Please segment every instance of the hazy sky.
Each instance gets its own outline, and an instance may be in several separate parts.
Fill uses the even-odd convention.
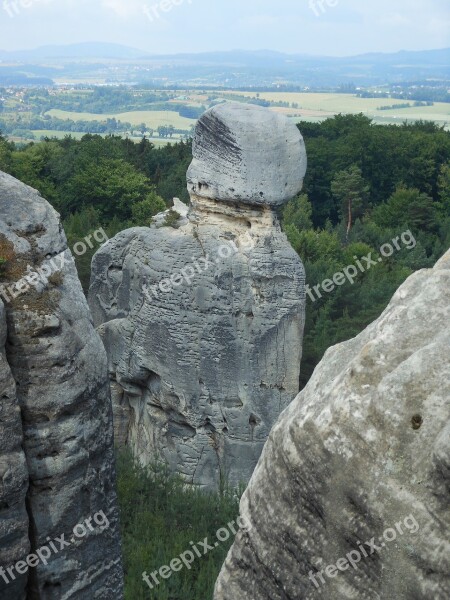
[[[402,49],[417,50],[450,47],[450,0],[160,0],[28,0],[0,0],[0,49],[13,50],[51,44],[61,44],[91,41],[114,42],[136,47],[152,53],[167,53],[241,49],[269,49],[292,53],[335,55],[348,55],[376,51],[390,52]]]

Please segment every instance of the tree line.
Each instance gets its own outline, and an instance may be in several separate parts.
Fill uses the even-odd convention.
[[[356,335],[383,311],[398,286],[415,270],[431,266],[450,247],[450,133],[431,122],[386,126],[376,125],[364,115],[339,115],[319,123],[302,123],[300,127],[305,139],[309,163],[303,192],[286,206],[282,214],[283,227],[291,243],[305,264],[308,285],[315,286],[370,253],[376,262],[382,246],[406,230],[410,231],[417,243],[413,249],[402,248],[370,270],[359,275],[353,284],[347,283],[315,300],[307,297],[307,314],[301,380],[303,386],[328,347]],[[186,141],[158,148],[145,139],[138,143],[112,135],[104,137],[88,134],[78,141],[68,136],[62,140],[48,139],[39,144],[15,145],[0,136],[0,168],[39,190],[62,215],[67,235],[74,243],[102,225],[110,236],[127,227],[148,225],[154,215],[169,206],[174,196],[189,202],[186,186],[186,171],[191,159],[191,142]],[[84,288],[88,287],[91,255],[77,258],[80,275]]]

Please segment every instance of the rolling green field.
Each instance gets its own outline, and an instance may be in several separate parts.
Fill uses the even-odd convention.
[[[299,108],[289,108],[273,107],[271,110],[285,114],[299,122],[305,121],[317,122],[340,113],[362,113],[381,124],[396,124],[405,121],[430,120],[442,125],[450,124],[450,104],[444,103],[436,103],[432,106],[425,106],[386,110],[381,111],[377,109],[383,106],[398,104],[405,101],[391,98],[374,99],[370,98],[359,98],[351,94],[320,93],[270,92],[259,93],[259,98],[271,101],[280,101],[299,104]],[[195,124],[195,120],[179,116],[178,112],[170,111],[130,111],[114,114],[102,114],[100,119],[115,118],[136,126],[144,123],[149,127],[155,129],[162,125],[172,125],[178,129],[188,130],[190,126]],[[100,115],[82,112],[74,112],[52,109],[46,114],[63,119],[68,118],[74,120],[98,120]],[[249,98],[255,98],[255,92],[239,92]],[[223,92],[222,96],[226,98],[236,92]],[[195,98],[195,94],[191,94],[191,103]]]
[[[209,106],[212,96],[216,101],[237,101],[246,102],[256,98],[273,102],[283,102],[289,106],[271,106],[269,110],[286,115],[296,123],[307,122],[321,122],[340,113],[347,114],[355,114],[362,113],[378,124],[401,124],[405,121],[412,122],[419,120],[432,121],[450,131],[450,103],[436,103],[431,106],[423,106],[377,110],[382,107],[405,103],[409,101],[391,98],[360,98],[352,94],[279,92],[262,92],[257,94],[253,91],[238,92],[230,90],[218,92],[209,91],[177,90],[177,94],[187,98],[173,100],[177,105],[182,104],[189,106]],[[161,126],[170,126],[187,132],[197,123],[195,119],[180,116],[177,110],[126,110],[122,112],[99,113],[70,111],[52,108],[45,113],[52,117],[76,121],[104,121],[109,118],[114,118],[137,128],[143,123],[156,133],[150,140],[157,147],[171,143],[175,143],[181,139],[176,133],[170,138],[158,137],[156,130]],[[59,131],[55,128],[51,130],[43,129],[33,131],[36,141],[40,141],[41,137],[45,137],[63,139],[67,134],[79,140],[85,133],[79,132]],[[2,118],[14,122],[21,105],[14,97],[6,102]],[[27,121],[33,117],[33,111],[21,108],[20,117],[11,129],[12,135],[15,129],[28,129]],[[13,141],[24,142],[23,138],[10,136]],[[139,142],[141,137],[131,137],[132,141]],[[124,136],[128,133],[122,129],[118,134]],[[122,109],[129,106],[124,102]],[[86,91],[88,96],[93,91]],[[408,102],[413,106],[413,100]]]
[[[340,113],[363,113],[381,123],[394,123],[406,120],[432,120],[442,125],[446,123],[450,124],[450,103],[436,103],[432,106],[416,107],[378,111],[379,107],[403,103],[408,101],[390,98],[359,98],[351,94],[317,93],[297,93],[269,92],[259,94],[259,98],[271,101],[282,101],[291,103],[298,103],[300,109],[291,109],[298,114],[307,111],[300,120],[310,120],[334,115]],[[254,92],[242,92],[250,97],[254,97]]]
[[[133,111],[114,114],[97,114],[78,112],[72,112],[56,109],[52,109],[46,114],[62,119],[70,119],[76,121],[83,120],[87,121],[100,120],[104,121],[109,118],[115,118],[123,122],[128,122],[136,126],[144,123],[151,128],[156,129],[160,126],[168,125],[172,125],[177,129],[189,130],[190,126],[195,124],[196,120],[178,116],[180,115],[176,112],[172,111]]]

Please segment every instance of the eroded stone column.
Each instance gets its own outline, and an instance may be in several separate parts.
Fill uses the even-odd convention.
[[[94,327],[58,215],[39,193],[4,173],[0,173],[0,243],[9,256],[0,282],[6,311],[6,332],[0,320],[8,366],[16,383],[17,401],[14,397],[14,386],[6,368],[6,396],[0,400],[11,426],[9,448],[2,447],[1,464],[8,464],[10,451],[16,451],[16,515],[24,520],[16,526],[16,531],[27,529],[30,548],[21,540],[0,538],[2,562],[12,565],[19,559],[25,562],[29,550],[34,554],[45,545],[50,554],[27,569],[27,563],[19,567],[27,576],[27,600],[74,599],[97,598],[107,600],[120,600],[124,595],[114,465],[112,416],[106,354]],[[24,453],[28,474],[27,482],[26,513],[22,486]],[[91,530],[86,524],[86,534],[77,536],[72,529],[90,517]],[[21,432],[16,422],[19,417],[21,422]],[[66,543],[61,545],[61,535]],[[52,540],[57,551],[50,545]]]
[[[28,488],[28,471],[22,444],[23,439],[20,409],[17,401],[16,386],[5,353],[5,346],[7,337],[6,314],[3,303],[0,299],[0,597],[4,600],[23,600],[25,596],[28,577],[24,574],[20,575],[13,571],[14,579],[6,570],[30,552],[30,544],[28,536],[29,521],[25,501]]]
[[[214,488],[226,480],[233,484],[249,480],[274,421],[298,392],[305,303],[305,276],[302,264],[281,230],[276,210],[301,190],[306,167],[305,145],[297,128],[284,117],[251,105],[225,104],[206,112],[197,125],[193,147],[194,157],[187,176],[192,205],[189,211],[178,208],[183,214],[169,226],[162,226],[167,215],[159,215],[152,227],[126,230],[104,245],[95,256],[89,298],[94,320],[108,353],[110,376],[114,386],[116,429],[144,464],[161,459],[195,485]]]

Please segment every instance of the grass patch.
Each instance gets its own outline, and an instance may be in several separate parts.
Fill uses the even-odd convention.
[[[149,574],[159,569],[192,548],[190,542],[196,544],[208,536],[208,544],[215,545],[217,531],[237,519],[239,512],[239,501],[242,491],[225,490],[219,493],[206,493],[186,485],[180,477],[170,473],[167,467],[159,465],[143,468],[135,463],[129,451],[124,450],[118,453],[118,486],[125,571],[125,600],[212,600],[214,584],[235,535],[200,558],[196,558],[190,571],[186,568],[174,573],[166,581],[159,577],[161,584],[152,591],[142,579],[143,570]]]

